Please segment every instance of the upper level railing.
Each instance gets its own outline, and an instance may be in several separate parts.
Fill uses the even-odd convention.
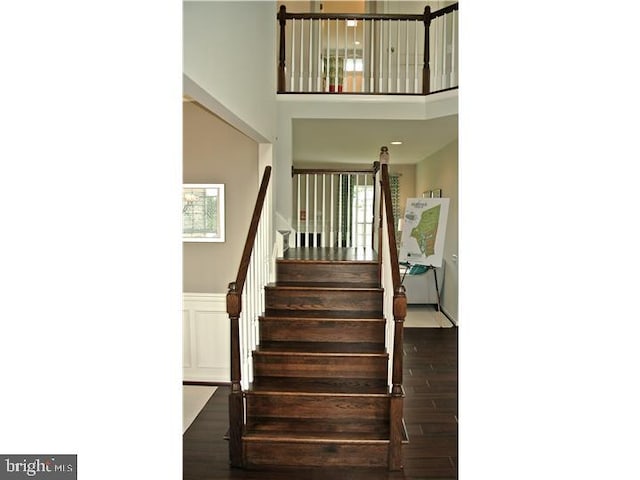
[[[278,93],[412,94],[424,95],[458,87],[458,3],[433,12],[427,5],[423,14],[348,14],[288,13],[283,4],[277,16],[280,29],[279,42]]]

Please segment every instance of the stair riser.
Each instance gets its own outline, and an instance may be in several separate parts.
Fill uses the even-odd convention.
[[[384,443],[366,444],[314,443],[278,442],[262,441],[258,442],[250,441],[244,441],[244,450],[247,468],[262,468],[270,466],[283,466],[298,467],[302,466],[321,467],[387,467],[388,445]]]
[[[378,273],[378,265],[362,263],[355,264],[345,263],[341,264],[313,263],[308,262],[302,263],[282,262],[278,262],[276,268],[276,277],[278,282],[300,284],[323,283],[336,283],[357,286],[375,286],[380,284]]]
[[[377,321],[342,320],[338,321],[301,319],[297,320],[282,319],[276,320],[267,320],[260,318],[260,336],[261,342],[270,341],[294,341],[317,342],[358,342],[385,343],[385,322]]]
[[[389,419],[372,420],[352,419],[339,419],[335,420],[321,419],[312,419],[314,420],[291,418],[287,419],[283,418],[257,417],[247,417],[247,428],[253,433],[276,435],[285,433],[302,435],[307,434],[310,430],[318,434],[330,435],[339,434],[355,434],[354,438],[376,434],[387,439],[389,435]]]
[[[266,355],[254,351],[254,372],[255,376],[322,378],[363,378],[386,379],[387,373],[387,359],[383,356],[313,356],[278,354],[272,354]]]
[[[306,419],[314,418],[327,419],[352,419],[357,418],[361,420],[376,419],[388,419],[390,406],[389,398],[385,396],[341,396],[303,395],[261,394],[247,394],[247,417],[278,417],[282,418],[299,417]]]
[[[348,312],[381,312],[383,307],[383,291],[375,290],[336,290],[316,288],[307,290],[299,289],[290,289],[282,287],[267,287],[265,291],[266,310],[286,310],[303,311],[314,310],[318,311],[329,310],[336,310]]]

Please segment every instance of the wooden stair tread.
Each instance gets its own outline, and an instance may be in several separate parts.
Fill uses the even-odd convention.
[[[293,291],[310,291],[318,292],[325,291],[329,292],[333,291],[346,292],[384,292],[384,289],[378,285],[373,287],[356,287],[349,283],[339,282],[331,282],[326,286],[316,286],[310,287],[307,285],[296,283],[287,282],[287,284],[283,285],[279,283],[271,283],[265,286],[265,289],[271,289]]]
[[[259,353],[281,353],[304,354],[369,354],[386,354],[386,349],[384,344],[358,342],[360,343],[338,342],[299,342],[277,341],[271,341],[260,344],[255,351]]]
[[[327,443],[356,444],[389,443],[389,435],[387,431],[377,432],[333,432],[308,430],[303,432],[295,431],[281,431],[276,432],[268,431],[257,431],[248,429],[243,436],[243,440],[254,441],[285,442],[308,443]]]
[[[368,323],[366,322],[385,324],[386,322],[384,318],[351,317],[323,317],[315,315],[309,315],[303,312],[287,311],[287,314],[278,315],[268,314],[270,315],[264,314],[259,317],[260,321],[272,322],[283,321],[291,321],[296,320],[307,321],[310,323],[324,323],[339,324],[346,321],[349,322]]]
[[[341,394],[388,394],[388,387],[385,381],[377,381],[365,378],[361,379],[354,378],[350,379],[305,378],[297,377],[274,377],[256,376],[248,393],[255,392],[277,392],[281,393],[286,392]]]
[[[379,282],[360,282],[358,287],[353,287],[353,283],[339,282],[318,282],[311,280],[307,281],[279,281],[272,286],[276,287],[295,287],[298,289],[314,289],[316,288],[326,290],[330,290],[334,289],[345,290],[345,289],[352,290],[356,289],[361,290],[381,289]]]
[[[351,259],[343,258],[335,260],[329,260],[319,257],[297,258],[280,257],[275,260],[279,263],[284,264],[328,264],[347,265],[351,264],[366,265],[378,266],[378,262],[371,260],[363,260]]]
[[[298,310],[276,309],[266,309],[263,316],[275,318],[293,318],[332,319],[384,319],[382,312],[372,311],[351,311],[329,310]]]

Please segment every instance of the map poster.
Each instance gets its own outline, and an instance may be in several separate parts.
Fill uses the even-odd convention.
[[[400,245],[399,261],[414,264],[438,267],[442,266],[449,201],[449,198],[408,198],[404,215]]]

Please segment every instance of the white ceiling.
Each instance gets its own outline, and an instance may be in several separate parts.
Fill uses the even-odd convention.
[[[370,164],[377,160],[381,146],[388,146],[390,155],[390,162],[396,164],[415,164],[444,147],[458,137],[458,116],[455,115],[427,120],[358,120],[294,119],[293,124],[293,156],[294,164],[309,162],[320,163],[357,163]],[[391,145],[391,141],[402,141],[403,145]]]

